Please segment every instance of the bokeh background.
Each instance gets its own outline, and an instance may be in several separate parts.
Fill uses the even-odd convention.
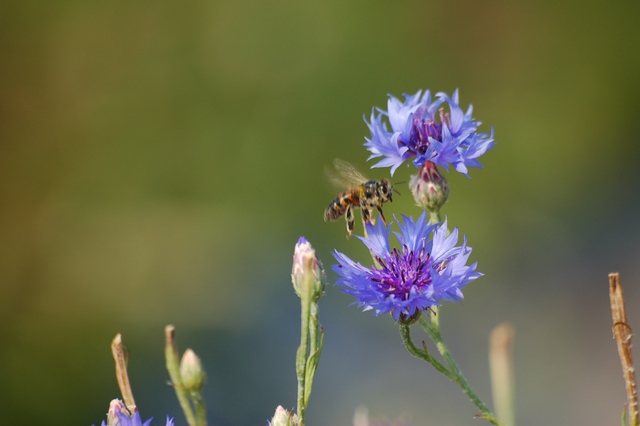
[[[466,289],[464,303],[442,310],[443,332],[471,384],[490,405],[487,338],[494,326],[508,320],[516,327],[517,419],[520,425],[617,425],[626,398],[610,320],[607,273],[620,271],[632,327],[640,327],[640,212],[640,120],[639,2],[399,1],[120,1],[105,2],[9,0],[0,9],[0,424],[99,425],[111,399],[119,396],[109,344],[120,331],[130,352],[129,371],[143,419],[154,416],[158,425],[168,413],[185,425],[163,366],[163,326],[175,324],[180,349],[194,348],[209,374],[205,392],[212,426],[264,425],[278,404],[295,407],[294,357],[299,335],[299,307],[289,277],[294,244],[300,235],[307,236],[328,268],[335,248],[365,262],[366,254],[357,240],[346,241],[344,222],[323,223],[322,211],[337,192],[323,179],[323,169],[339,156],[377,179],[388,175],[388,169],[368,170],[363,117],[375,106],[385,107],[388,93],[398,96],[422,89],[451,93],[458,87],[463,108],[472,103],[483,132],[495,127],[497,146],[482,158],[485,170],[471,169],[471,179],[449,172],[451,196],[442,213],[467,236],[484,276]],[[350,425],[356,406],[366,405],[373,419],[406,419],[413,425],[477,424],[475,408],[457,387],[405,352],[393,320],[358,311],[347,296],[331,285],[321,303],[321,320],[327,335],[308,414],[309,425]],[[419,214],[406,187],[386,209],[387,214]],[[413,169],[402,167],[393,178],[407,182]]]

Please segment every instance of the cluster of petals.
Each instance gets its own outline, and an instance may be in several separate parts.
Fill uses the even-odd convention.
[[[447,223],[428,225],[425,212],[417,220],[403,215],[404,223],[399,225],[400,232],[394,232],[400,247],[391,249],[390,240],[391,224],[385,226],[380,220],[376,225],[366,224],[368,237],[358,237],[370,251],[375,261],[372,267],[368,268],[337,251],[332,252],[338,262],[332,269],[340,276],[335,285],[342,286],[344,292],[355,296],[357,305],[367,311],[372,309],[375,315],[390,313],[396,321],[410,317],[433,306],[440,306],[441,301],[460,301],[463,297],[461,289],[471,281],[481,276],[476,270],[476,263],[466,266],[471,250],[466,244],[466,236],[461,246],[457,246],[458,240],[458,232],[457,228],[447,235]]]
[[[371,153],[370,159],[381,158],[373,167],[391,167],[391,175],[405,161],[413,157],[414,166],[421,168],[428,160],[448,170],[451,164],[456,171],[468,176],[468,167],[482,167],[477,159],[495,145],[493,138],[493,127],[490,134],[476,132],[481,123],[472,119],[472,105],[464,113],[459,104],[457,89],[450,98],[446,93],[437,93],[433,101],[429,90],[423,94],[420,90],[414,95],[405,95],[405,102],[389,95],[387,111],[374,109],[367,124],[371,134],[364,144]],[[443,107],[448,104],[448,111]]]

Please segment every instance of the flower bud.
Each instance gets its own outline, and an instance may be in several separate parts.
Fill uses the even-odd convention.
[[[130,410],[122,401],[118,399],[113,399],[110,403],[109,409],[107,415],[107,426],[115,426],[120,424],[120,418],[124,415],[130,418],[130,413],[135,411],[135,406],[132,406],[134,410]]]
[[[418,174],[411,177],[409,185],[413,194],[415,200],[418,206],[423,208],[430,213],[437,213],[446,202],[449,195],[449,187],[446,180],[437,167],[437,165],[430,161],[426,161],[420,170]]]
[[[278,406],[272,419],[269,426],[295,426],[298,424],[298,420],[297,415],[293,414],[289,411],[285,410],[282,406]]]
[[[324,292],[326,279],[324,271],[320,262],[317,258],[314,250],[309,242],[303,237],[301,237],[295,247],[292,271],[292,280],[295,292],[302,300],[309,299],[316,301],[321,297]]]
[[[418,310],[416,310],[416,312],[412,315],[407,315],[403,313],[400,314],[399,319],[397,322],[400,324],[407,325],[411,325],[418,321],[421,315],[422,311]]]
[[[206,375],[202,367],[201,362],[193,350],[187,349],[184,353],[180,365],[180,373],[182,384],[188,391],[197,392],[201,389],[204,384]]]

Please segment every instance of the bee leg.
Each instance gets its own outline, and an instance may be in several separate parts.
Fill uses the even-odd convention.
[[[380,216],[382,220],[385,225],[387,224],[387,222],[382,210],[381,206],[376,206]]]
[[[367,223],[375,224],[376,223],[371,220],[372,219],[371,215],[371,211],[367,208],[363,206],[361,209],[362,211],[362,219],[364,232],[364,236],[366,237],[368,236],[367,231]]]
[[[348,233],[347,238],[348,238],[352,235],[354,230],[355,224],[354,216],[352,207],[349,205],[346,209],[345,214],[345,218],[347,223],[347,227]]]
[[[362,212],[362,217],[363,223],[371,223],[371,212],[366,206],[362,206],[361,208]]]

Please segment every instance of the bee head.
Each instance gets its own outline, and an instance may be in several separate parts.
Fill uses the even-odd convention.
[[[393,188],[393,186],[388,179],[384,178],[380,180],[379,194],[381,199],[386,202],[387,201],[392,202]]]

